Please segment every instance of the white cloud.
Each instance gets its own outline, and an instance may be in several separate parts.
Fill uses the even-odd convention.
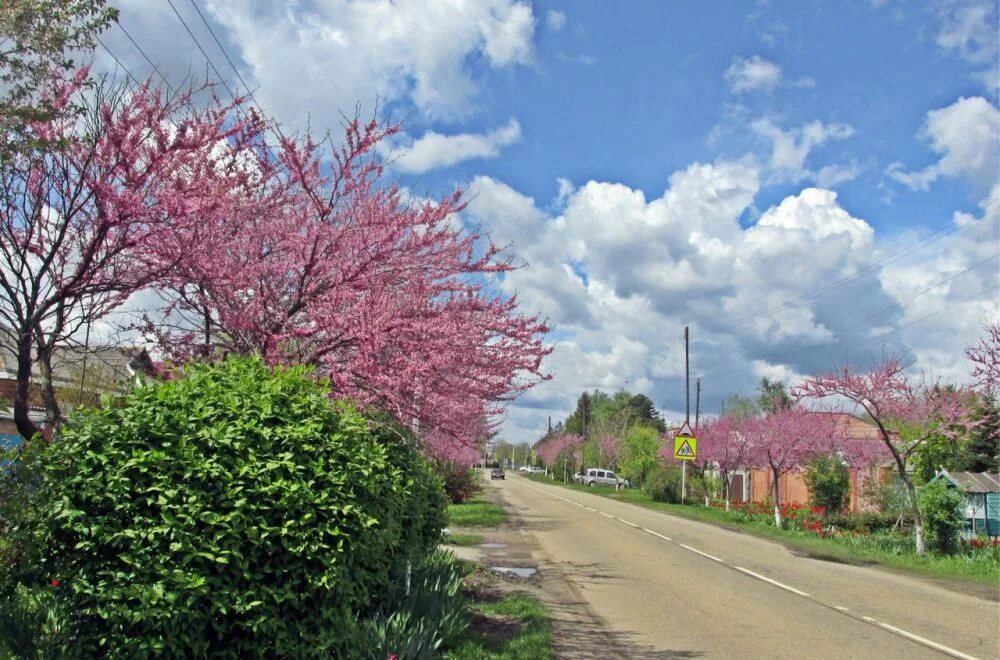
[[[504,148],[519,142],[522,136],[520,123],[512,117],[506,125],[482,134],[467,133],[451,135],[443,135],[430,130],[420,138],[408,144],[396,144],[392,151],[401,153],[392,165],[401,172],[418,174],[431,170],[450,166],[466,160],[479,158],[484,159],[497,157]]]
[[[567,18],[564,12],[557,10],[548,10],[546,13],[546,24],[552,31],[559,31],[563,29],[567,22]]]
[[[706,396],[716,402],[733,393],[750,390],[761,375],[803,374],[825,368],[849,351],[861,358],[879,351],[883,341],[870,337],[870,327],[854,321],[894,304],[877,275],[866,270],[878,254],[873,227],[841,206],[834,191],[810,187],[765,210],[750,228],[740,226],[760,188],[760,172],[751,159],[692,165],[671,175],[665,194],[650,200],[641,191],[613,182],[590,181],[573,190],[567,182],[561,189],[565,199],[551,214],[504,183],[479,176],[469,187],[474,196],[466,213],[502,244],[509,244],[529,265],[506,276],[500,285],[508,294],[516,292],[525,310],[546,314],[557,327],[555,351],[545,366],[557,375],[515,404],[504,434],[510,439],[534,440],[547,415],[562,419],[583,388],[616,389],[627,381],[631,390],[642,388],[662,409],[682,410],[682,332],[685,325],[693,327],[693,374],[702,377]],[[892,327],[903,314],[899,308],[877,320]],[[811,294],[842,280],[850,283],[817,297]]]
[[[783,130],[768,118],[761,118],[750,123],[751,130],[758,135],[769,140],[771,148],[769,167],[775,181],[789,181],[796,183],[810,178],[823,186],[831,186],[850,179],[857,175],[857,166],[826,166],[818,172],[814,172],[806,167],[807,158],[814,149],[832,140],[841,140],[851,137],[855,130],[847,124],[814,121],[806,124],[797,129]]]
[[[373,0],[365,3],[342,0],[317,0],[307,3],[262,3],[249,0],[211,0],[205,4],[219,32],[230,44],[230,52],[245,64],[243,77],[258,90],[256,96],[264,107],[286,123],[302,128],[310,115],[320,127],[336,126],[341,112],[351,115],[357,103],[370,110],[376,101],[413,103],[422,115],[433,120],[453,120],[472,113],[481,74],[472,75],[469,62],[477,58],[493,69],[533,63],[535,19],[529,4],[515,0]],[[130,25],[150,22],[149,31],[155,31],[156,15],[163,10],[152,3],[150,17],[132,6],[123,7],[122,20]]]
[[[939,21],[939,29],[935,39],[936,44],[945,52],[957,55],[977,68],[976,77],[982,82],[987,91],[995,94],[999,83],[1000,65],[997,55],[1000,44],[1000,35],[997,28],[997,4],[992,0],[945,0],[936,4],[935,8]]]
[[[1000,175],[1000,111],[989,101],[982,97],[960,98],[948,107],[930,111],[921,132],[921,137],[929,142],[932,150],[941,156],[939,161],[919,171],[907,171],[900,162],[892,163],[886,171],[889,177],[915,190],[925,190],[942,176],[963,177],[972,182],[981,194],[993,186]]]
[[[746,59],[736,56],[729,68],[724,72],[724,79],[734,93],[755,92],[753,91],[770,92],[777,88],[782,79],[782,72],[780,66],[756,55]]]

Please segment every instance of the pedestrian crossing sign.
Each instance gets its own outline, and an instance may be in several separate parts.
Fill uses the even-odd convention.
[[[697,439],[692,435],[676,435],[674,445],[674,456],[675,460],[690,461],[696,460],[697,452]]]

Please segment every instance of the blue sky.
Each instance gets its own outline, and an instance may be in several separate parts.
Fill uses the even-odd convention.
[[[556,377],[512,405],[503,433],[508,440],[533,441],[550,416],[564,417],[582,389],[628,387],[648,394],[673,419],[683,410],[681,331],[693,327],[692,373],[703,378],[707,411],[714,413],[725,396],[750,390],[762,375],[793,381],[847,357],[859,362],[883,351],[906,352],[918,373],[954,381],[966,377],[962,348],[978,338],[983,322],[998,318],[999,211],[998,3],[979,0],[832,2],[527,2],[520,0],[312,0],[260,3],[243,0],[195,0],[265,109],[291,126],[337,127],[340,112],[379,105],[386,117],[406,120],[407,134],[392,145],[392,173],[416,195],[442,195],[459,185],[472,199],[461,221],[481,226],[528,265],[497,285],[557,325],[547,366]],[[167,4],[157,0],[122,2],[121,22],[170,79],[207,65]],[[173,2],[232,85],[239,84],[189,0]],[[137,74],[149,73],[146,62],[117,27],[107,35],[108,46]],[[97,68],[114,70],[110,56],[99,50]]]

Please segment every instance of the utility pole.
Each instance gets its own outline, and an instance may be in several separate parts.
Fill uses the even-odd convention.
[[[689,369],[689,327],[685,325],[684,334],[685,358],[685,400],[686,404],[685,415],[685,424],[689,426],[690,412]],[[688,461],[683,461],[682,466],[682,482],[681,503],[684,504],[686,497],[686,481],[687,465]]]
[[[700,378],[696,378],[696,414],[695,429],[699,428],[700,410],[700,393],[701,391]]]

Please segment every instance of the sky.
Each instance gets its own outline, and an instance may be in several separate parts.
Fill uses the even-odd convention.
[[[124,0],[119,25],[103,35],[94,68],[123,75],[111,53],[136,76],[162,75],[173,84],[206,72],[241,93],[249,86],[262,109],[290,128],[337,131],[344,114],[403,122],[406,132],[384,149],[392,176],[416,196],[441,197],[460,187],[469,201],[459,220],[488,234],[523,266],[495,285],[554,326],[545,370],[554,376],[510,405],[500,436],[511,442],[535,442],[552,421],[566,417],[583,389],[647,393],[670,421],[684,419],[684,327],[691,327],[691,376],[702,380],[702,410],[711,416],[731,394],[751,394],[762,375],[789,383],[849,361],[862,366],[883,353],[905,355],[914,375],[958,383],[968,378],[962,349],[980,338],[984,323],[1000,319],[1000,60],[998,3],[981,0],[685,2],[527,2],[520,0],[273,0]]]

